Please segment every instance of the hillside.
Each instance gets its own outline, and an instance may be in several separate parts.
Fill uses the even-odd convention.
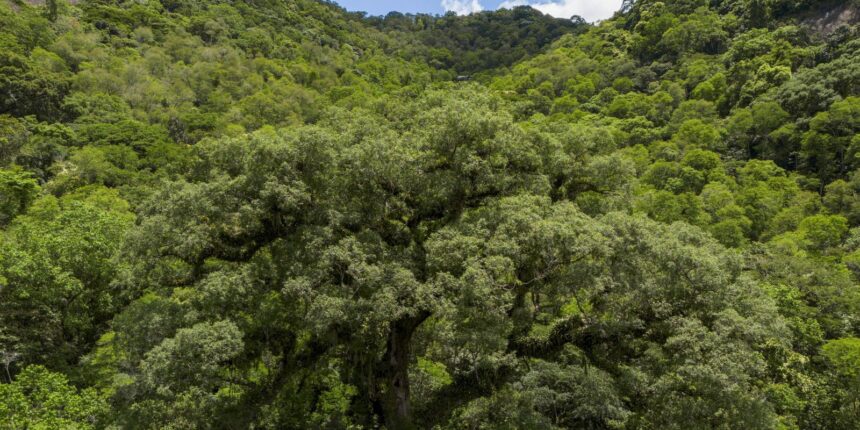
[[[369,17],[364,20],[369,24],[396,39],[413,41],[403,52],[422,62],[437,68],[450,69],[464,76],[484,72],[493,72],[497,69],[509,67],[518,62],[543,51],[549,44],[563,35],[581,33],[587,29],[587,23],[580,19],[574,20],[553,18],[529,7],[516,7],[495,11],[486,11],[466,16],[448,15],[440,16],[391,13],[384,17]]]
[[[274,1],[95,0],[35,2],[0,0],[0,364],[0,429],[97,429],[859,429],[860,398],[860,2],[827,0],[630,0],[613,18],[596,24],[551,18],[527,7],[463,16],[402,15],[370,17],[318,0]]]

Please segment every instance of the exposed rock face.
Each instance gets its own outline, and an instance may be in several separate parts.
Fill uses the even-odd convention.
[[[860,10],[855,4],[845,1],[826,11],[825,13],[810,17],[804,20],[803,23],[809,26],[822,35],[828,35],[832,33],[840,27],[844,25],[852,25],[860,22]]]

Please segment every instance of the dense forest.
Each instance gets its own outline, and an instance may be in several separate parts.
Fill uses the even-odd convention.
[[[427,429],[860,430],[860,0],[628,0],[614,17],[599,23],[553,18],[527,7],[474,14],[366,16],[320,0],[0,0],[0,429]]]

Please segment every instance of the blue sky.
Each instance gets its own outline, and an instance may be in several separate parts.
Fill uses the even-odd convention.
[[[487,10],[523,4],[529,4],[539,10],[557,17],[568,18],[573,15],[579,15],[590,21],[594,21],[609,18],[613,12],[620,8],[622,0],[335,0],[342,6],[351,11],[365,11],[374,15],[383,15],[391,11],[408,12],[420,12],[440,14],[450,9],[461,14],[482,10]]]

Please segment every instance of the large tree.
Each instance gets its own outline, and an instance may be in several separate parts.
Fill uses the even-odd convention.
[[[553,201],[553,175],[564,146],[545,145],[539,132],[522,130],[500,108],[500,102],[469,87],[429,93],[386,120],[378,115],[331,112],[323,125],[284,132],[260,131],[250,136],[199,143],[192,173],[155,195],[129,241],[136,289],[154,292],[131,309],[152,309],[121,317],[115,337],[102,348],[117,350],[116,370],[131,377],[117,389],[130,428],[152,428],[185,419],[204,429],[229,416],[238,423],[255,420],[277,426],[357,424],[401,429],[441,422],[455,409],[519,379],[531,360],[554,358],[573,347],[589,365],[603,368],[609,381],[636,378],[656,391],[609,391],[633,399],[634,414],[620,410],[612,418],[631,417],[670,426],[692,420],[743,420],[758,426],[773,415],[749,379],[764,366],[755,351],[782,329],[766,298],[740,276],[738,261],[700,230],[679,225],[670,228],[642,218],[616,214],[595,220],[566,200]],[[418,357],[453,378],[442,387],[418,387],[424,398],[412,398]],[[161,367],[200,364],[206,364],[189,374]],[[686,375],[707,391],[676,384]],[[571,422],[598,422],[606,417],[585,414]],[[145,339],[135,332],[141,324],[153,328]],[[527,377],[532,385],[544,380],[535,375]]]

